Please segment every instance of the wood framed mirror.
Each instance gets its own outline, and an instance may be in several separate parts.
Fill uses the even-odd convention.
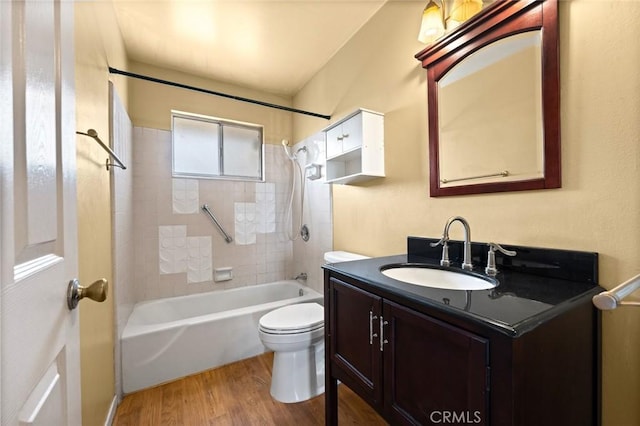
[[[557,0],[498,0],[415,56],[427,71],[430,181],[430,197],[555,188],[561,187],[559,83],[559,62]]]

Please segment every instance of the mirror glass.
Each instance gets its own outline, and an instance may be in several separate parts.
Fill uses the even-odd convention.
[[[446,72],[437,83],[438,99],[439,165],[439,179],[441,188],[480,183],[519,181],[544,177],[544,139],[542,109],[542,75],[541,30],[536,30],[513,35],[495,41],[467,56]]]
[[[494,2],[431,45],[415,55],[427,72],[429,147],[429,195],[433,197],[557,188],[561,187],[559,50],[557,0],[520,0]]]

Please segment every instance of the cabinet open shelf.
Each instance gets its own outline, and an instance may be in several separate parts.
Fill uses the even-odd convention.
[[[378,176],[383,178],[384,174],[363,173],[362,148],[358,147],[347,152],[327,159],[326,166],[326,183],[344,184],[355,183],[365,181]]]

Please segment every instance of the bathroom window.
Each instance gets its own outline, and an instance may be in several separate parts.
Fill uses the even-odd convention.
[[[246,180],[264,181],[263,143],[263,126],[227,120],[195,114],[176,111],[172,111],[172,176],[180,177]]]

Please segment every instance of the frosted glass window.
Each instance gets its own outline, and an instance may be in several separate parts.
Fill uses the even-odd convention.
[[[261,178],[261,133],[254,128],[223,126],[223,168],[226,175],[241,176],[252,178]]]
[[[264,180],[263,159],[263,130],[262,126],[247,123],[243,123],[199,115],[173,111],[172,116],[173,167],[172,174],[179,177],[208,178],[246,180]]]
[[[219,145],[220,126],[218,123],[189,118],[174,116],[172,132],[173,140],[173,171],[174,175],[207,175],[220,176]]]

